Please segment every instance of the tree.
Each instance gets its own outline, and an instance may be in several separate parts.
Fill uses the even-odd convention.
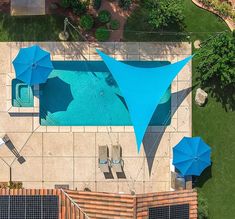
[[[102,23],[108,23],[110,21],[111,17],[111,13],[109,11],[105,10],[101,10],[98,14],[98,20]]]
[[[145,3],[147,8],[149,9],[149,15],[148,20],[149,24],[154,28],[152,29],[157,29],[169,26],[171,24],[175,24],[178,26],[182,26],[183,20],[184,20],[184,16],[182,10],[182,4],[181,0],[147,0]]]
[[[93,6],[95,10],[99,10],[101,6],[102,0],[93,0]]]
[[[206,41],[202,43],[202,46],[199,50],[197,56],[199,63],[196,68],[199,75],[198,80],[201,86],[202,87],[210,92],[211,92],[212,96],[222,103],[226,110],[229,108],[234,110],[235,106],[235,32],[232,33],[228,32],[224,32],[210,38]]]
[[[201,193],[203,192],[198,192],[198,219],[207,219],[209,217],[209,213],[207,201],[204,197],[205,196]]]
[[[80,23],[81,27],[85,29],[85,30],[89,30],[92,29],[92,28],[94,24],[94,20],[92,16],[87,14],[88,15],[85,15],[81,16]]]
[[[73,10],[74,14],[79,15],[84,14],[87,10],[88,5],[88,1],[75,0],[71,0],[71,6]]]
[[[132,0],[119,0],[119,6],[125,10],[128,10],[130,7],[132,3]]]
[[[71,0],[60,0],[60,4],[63,8],[67,8],[70,7],[71,3]]]
[[[110,36],[110,31],[106,28],[108,27],[103,26],[105,27],[101,27],[97,28],[96,32],[95,33],[96,39],[99,41],[106,41],[108,40]]]

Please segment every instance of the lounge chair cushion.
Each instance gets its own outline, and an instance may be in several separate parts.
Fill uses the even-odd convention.
[[[5,142],[5,140],[4,142],[2,138],[0,138],[0,146],[6,143]]]
[[[120,162],[120,160],[112,160],[112,163],[117,164],[121,163]]]
[[[107,160],[99,160],[99,163],[102,164],[107,164]]]

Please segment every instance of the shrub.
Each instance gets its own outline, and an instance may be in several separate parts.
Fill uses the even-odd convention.
[[[218,11],[221,15],[226,17],[229,16],[230,11],[230,7],[231,7],[228,3],[224,2],[220,4],[219,3],[218,10]]]
[[[70,7],[71,3],[71,0],[60,0],[60,3],[61,7],[66,8]]]
[[[93,7],[97,10],[100,8],[101,4],[102,1],[100,0],[93,0]]]
[[[82,2],[79,0],[72,0],[71,3],[72,8],[74,13],[77,15],[79,15],[85,13],[87,9],[87,2]]]
[[[149,11],[148,16],[148,20],[149,24],[154,28],[152,29],[157,29],[169,26],[171,24],[173,24],[181,28],[183,24],[184,17],[182,9],[183,8],[181,0],[157,0],[159,1],[151,0],[147,0],[146,2],[146,6]]]
[[[208,210],[207,201],[203,196],[201,192],[199,193],[198,194],[198,219],[207,219],[209,215]]]
[[[199,0],[202,4],[208,7],[210,7],[220,14],[221,15],[226,17],[230,16],[229,17],[233,18],[233,11],[232,7],[227,1],[213,0]]]
[[[99,29],[98,27],[95,33],[96,39],[99,41],[105,41],[109,39],[110,35],[110,34],[109,30],[105,27],[100,27]]]
[[[108,23],[110,21],[111,17],[111,16],[110,12],[106,10],[103,10],[99,12],[98,17],[99,21],[102,23]]]
[[[92,28],[94,24],[94,20],[92,16],[88,15],[83,15],[80,20],[80,23],[81,27],[85,29],[85,30],[89,30],[92,29]]]
[[[133,0],[119,0],[119,6],[126,10],[128,10],[130,8],[132,1]]]
[[[218,101],[222,103],[222,105],[226,110],[230,109],[234,110],[235,108],[234,96],[235,84],[235,64],[234,66],[235,58],[235,31],[232,35],[230,32],[224,32],[216,35],[203,42],[201,47],[198,51],[196,58],[198,58],[198,65],[196,66],[196,70],[199,75],[197,79],[200,84],[200,86],[210,92],[212,96]]]
[[[119,29],[120,25],[119,21],[117,20],[111,20],[110,24],[110,28],[113,30],[115,30]]]
[[[235,23],[235,11],[232,11],[231,13],[231,17]]]

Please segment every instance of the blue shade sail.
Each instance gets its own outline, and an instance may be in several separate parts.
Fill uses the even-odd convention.
[[[176,63],[163,66],[159,67],[152,68],[134,67],[118,61],[102,52],[97,49],[98,54],[99,54],[107,66],[116,81],[125,100],[129,110],[131,119],[134,127],[138,149],[139,152],[141,145],[145,132],[148,126],[153,114],[161,99],[172,82],[176,76],[180,71],[192,58],[192,55]]]
[[[194,137],[192,138],[188,137],[184,137],[173,149],[173,165],[180,171],[183,176],[187,176],[192,175],[199,176],[205,168],[211,165],[211,158],[210,160],[211,151],[210,147],[199,137]]]
[[[35,45],[27,48],[21,48],[18,54],[14,60],[13,63],[16,75],[16,78],[22,81],[28,85],[33,85],[43,83],[45,83],[49,75],[53,69],[53,65],[52,65],[50,57],[50,53],[41,49],[39,46]]]

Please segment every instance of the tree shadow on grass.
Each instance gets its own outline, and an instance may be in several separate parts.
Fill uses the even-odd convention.
[[[1,27],[3,32],[0,38],[3,41],[53,41],[58,39],[58,34],[63,30],[64,16],[53,15],[33,16],[11,16],[7,14],[0,14],[0,19]]]
[[[214,88],[213,88],[208,85],[204,85],[203,84],[202,89],[205,89],[211,96],[213,98],[218,102],[220,102],[222,106],[225,110],[226,112],[230,111],[234,111],[235,109],[235,86],[228,87],[223,89],[220,88],[218,84],[215,84]]]
[[[181,23],[176,21],[168,25],[168,27],[161,28],[155,29],[150,25],[148,21],[149,13],[149,9],[145,6],[145,2],[144,1],[140,1],[139,7],[136,8],[131,14],[128,18],[125,24],[124,36],[124,40],[127,41],[133,41],[137,42],[140,41],[140,42],[144,41],[167,42],[177,42],[188,41],[188,40],[187,36],[190,35],[186,32],[186,28],[185,19]]]

